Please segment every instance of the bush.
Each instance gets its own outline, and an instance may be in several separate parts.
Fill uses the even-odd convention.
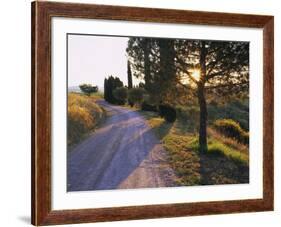
[[[225,135],[228,137],[234,138],[235,139],[239,142],[246,144],[249,144],[249,133],[243,130],[238,123],[231,119],[219,119],[214,122],[214,126],[216,130]]]
[[[130,105],[139,104],[141,104],[143,102],[144,98],[145,90],[142,88],[133,88],[128,91],[128,100]]]
[[[80,90],[84,93],[89,96],[93,93],[99,92],[98,91],[98,86],[94,86],[90,84],[82,84],[80,85],[79,86]]]
[[[126,103],[128,95],[128,89],[125,87],[120,87],[116,88],[113,92],[113,95],[117,101],[117,104],[122,105],[124,105]]]
[[[167,122],[174,122],[176,119],[176,112],[175,108],[172,107],[168,105],[164,105],[163,104],[159,105],[159,115],[164,118]]]
[[[83,135],[89,132],[96,126],[103,116],[103,110],[93,101],[91,97],[88,97],[77,94],[70,93],[68,96],[68,113],[67,136],[67,140],[68,146],[78,142],[82,139]]]
[[[147,111],[158,112],[157,106],[156,105],[152,105],[148,103],[145,101],[144,101],[141,106],[141,108],[143,111]]]

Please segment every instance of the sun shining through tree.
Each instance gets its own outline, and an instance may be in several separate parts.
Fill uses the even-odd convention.
[[[202,153],[207,151],[207,110],[206,93],[214,92],[219,97],[224,97],[228,95],[237,94],[241,92],[248,91],[249,83],[249,42],[228,42],[189,40],[177,40],[176,45],[176,49],[178,49],[177,59],[176,60],[179,67],[187,76],[191,84],[195,84],[197,97],[200,110],[199,137],[199,149]],[[182,83],[181,79],[177,82]],[[196,68],[196,70],[187,70]]]
[[[191,76],[197,81],[201,80],[200,79],[201,73],[200,69],[195,69],[191,71]]]
[[[176,105],[177,100],[181,100],[188,99],[187,94],[191,93],[198,101],[200,111],[199,136],[199,150],[203,152],[207,151],[207,104],[206,99],[207,93],[211,92],[216,93],[217,97],[223,97],[229,94],[237,94],[241,91],[248,89],[249,81],[249,42],[236,42],[192,40],[172,39],[136,38],[130,38],[127,50],[128,54],[132,59],[135,76],[144,78],[145,82],[145,89],[149,92],[150,96],[156,98],[158,102]],[[183,91],[179,91],[179,85]]]

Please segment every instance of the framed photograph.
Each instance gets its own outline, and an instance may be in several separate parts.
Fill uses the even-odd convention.
[[[273,163],[273,120],[274,16],[205,12],[83,4],[37,1],[32,3],[32,225],[70,224],[76,223],[200,215],[245,212],[272,211],[274,202]]]

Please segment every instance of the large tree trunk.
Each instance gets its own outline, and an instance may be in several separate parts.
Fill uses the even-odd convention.
[[[205,96],[205,92],[206,72],[206,52],[205,41],[203,41],[202,40],[200,50],[201,48],[200,55],[200,65],[201,71],[200,80],[199,80],[197,89],[198,95],[198,100],[200,109],[200,113],[199,138],[199,151],[202,152],[206,152],[208,148],[207,147],[207,108]]]
[[[200,83],[199,82],[197,90],[198,96],[198,101],[200,109],[200,116],[199,135],[199,151],[202,152],[206,152],[207,150],[207,107],[206,103],[205,94],[204,84]]]

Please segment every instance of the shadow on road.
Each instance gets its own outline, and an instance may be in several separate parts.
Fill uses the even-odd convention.
[[[144,118],[136,111],[109,105],[107,104],[106,108],[112,108],[116,113],[108,119],[103,127],[99,129],[89,138],[77,146],[73,151],[68,154],[67,179],[67,191],[82,191],[108,189],[116,189],[120,183],[126,179],[139,167],[141,163],[147,161],[146,159],[152,151],[158,147],[162,143],[155,137],[155,131],[148,126]],[[169,131],[172,125],[166,124],[161,126],[162,137]],[[144,178],[138,180],[147,187],[155,187],[154,182],[150,182]]]

